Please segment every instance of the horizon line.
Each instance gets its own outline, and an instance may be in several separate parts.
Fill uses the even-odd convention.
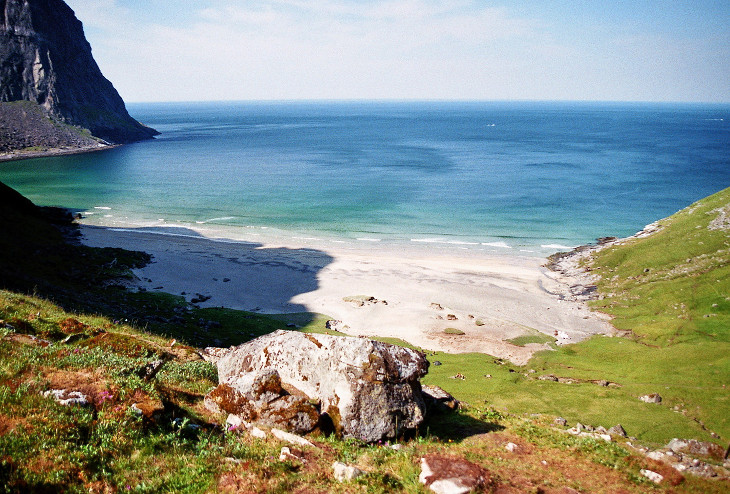
[[[597,104],[626,104],[649,105],[730,105],[730,101],[697,101],[675,100],[620,100],[566,99],[481,99],[467,98],[463,99],[447,98],[279,98],[281,99],[272,98],[268,99],[241,99],[177,100],[125,100],[125,104],[152,104],[185,103],[191,104],[198,103],[324,103],[544,103]]]

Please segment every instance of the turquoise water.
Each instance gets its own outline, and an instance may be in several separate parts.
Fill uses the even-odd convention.
[[[279,102],[273,103],[177,103],[128,105],[131,115],[163,133],[157,139],[93,154],[0,163],[0,179],[42,205],[58,205],[85,212],[86,222],[119,226],[179,225],[218,229],[238,238],[262,234],[351,243],[379,242],[450,246],[462,249],[543,254],[610,235],[626,236],[704,196],[730,186],[730,105],[608,104],[584,103],[482,103]]]

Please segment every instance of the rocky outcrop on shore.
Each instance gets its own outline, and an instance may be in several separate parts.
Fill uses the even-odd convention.
[[[5,160],[32,157],[38,154],[61,154],[83,150],[98,150],[108,147],[105,143],[93,138],[89,133],[61,123],[48,116],[41,106],[36,103],[24,101],[9,103],[0,103],[0,161]]]
[[[415,430],[423,422],[426,412],[419,379],[427,373],[429,364],[424,354],[405,348],[360,338],[308,334],[280,330],[226,351],[209,349],[206,356],[217,364],[220,385],[206,397],[206,406],[212,411],[232,414],[247,425],[255,423],[306,433],[317,427],[332,428],[338,436],[371,442],[398,437],[410,430]]]
[[[110,143],[126,143],[152,138],[158,132],[137,122],[128,113],[122,99],[111,83],[102,74],[92,55],[90,46],[85,37],[82,24],[76,17],[72,9],[61,0],[0,0],[0,102],[28,101],[37,104],[49,118],[67,125],[87,129],[95,137]],[[6,146],[15,142],[19,148],[26,141],[22,135],[16,135],[14,142],[6,129],[2,129]]]

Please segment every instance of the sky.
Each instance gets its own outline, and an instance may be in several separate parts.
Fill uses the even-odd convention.
[[[127,102],[255,100],[529,100],[730,102],[730,0],[505,0],[501,1],[443,0],[66,0],[82,22],[97,63]]]

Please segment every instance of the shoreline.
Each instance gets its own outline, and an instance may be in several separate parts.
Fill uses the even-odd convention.
[[[121,144],[101,144],[98,146],[87,146],[79,148],[53,148],[42,151],[23,152],[22,150],[0,153],[0,162],[5,162],[18,161],[30,159],[51,157],[71,155],[84,154],[108,150],[121,146]]]
[[[212,298],[198,305],[202,307],[223,307],[262,313],[321,313],[341,322],[339,329],[352,336],[399,338],[427,350],[455,353],[483,353],[524,365],[536,351],[548,348],[544,342],[518,346],[505,341],[516,337],[546,335],[561,344],[578,342],[595,334],[612,334],[614,330],[604,315],[591,312],[583,302],[565,299],[561,294],[577,283],[572,277],[547,269],[544,258],[476,252],[465,253],[424,249],[405,250],[377,245],[347,248],[334,244],[314,248],[305,242],[279,241],[274,243],[212,239],[194,230],[154,231],[132,228],[118,229],[81,224],[82,242],[87,245],[145,251],[153,256],[152,263],[134,272],[139,279],[133,287],[185,296],[188,302],[199,294]],[[464,333],[460,335],[444,333],[448,327]]]

